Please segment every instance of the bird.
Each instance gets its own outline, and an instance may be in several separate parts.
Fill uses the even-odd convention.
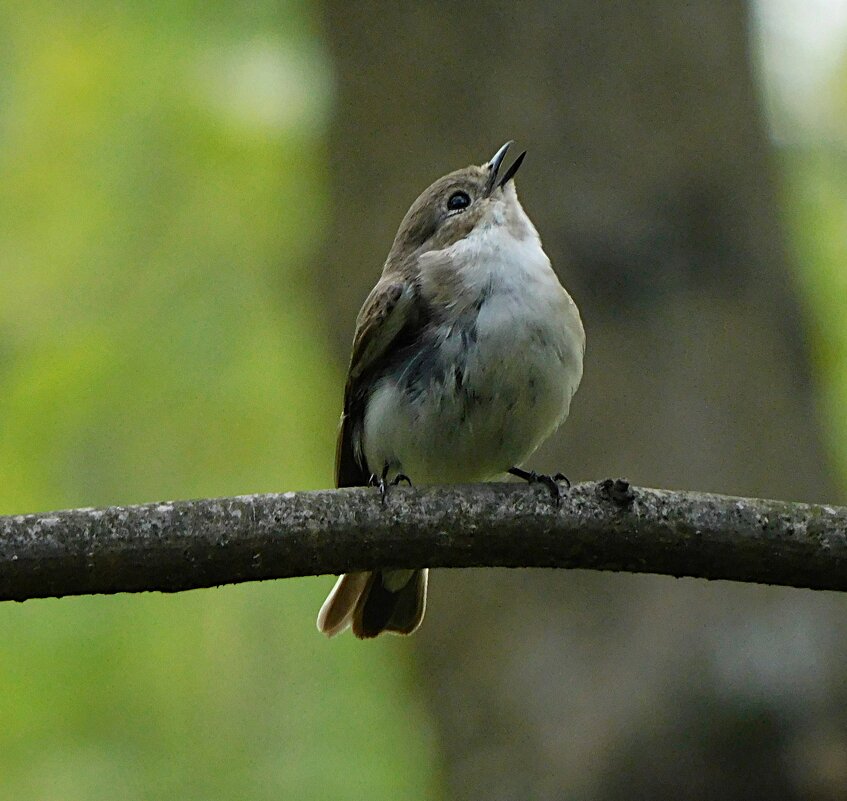
[[[558,501],[560,476],[539,475],[521,466],[568,416],[571,401],[582,379],[585,333],[578,308],[553,271],[536,229],[518,200],[514,178],[527,152],[522,152],[507,170],[500,170],[512,142],[508,141],[487,162],[454,171],[436,180],[414,201],[400,225],[379,278],[357,316],[336,448],[336,487],[377,486],[383,494],[400,481],[422,485],[490,481],[509,473],[529,481],[544,481]],[[341,575],[320,609],[317,629],[330,637],[350,628],[359,639],[371,639],[385,632],[408,635],[418,629],[425,615],[428,569],[381,569]]]

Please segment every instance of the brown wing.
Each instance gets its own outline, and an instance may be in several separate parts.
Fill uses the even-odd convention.
[[[336,458],[336,486],[341,487],[366,485],[372,472],[361,452],[361,441],[364,410],[370,384],[390,347],[400,334],[415,325],[418,317],[415,287],[412,283],[393,276],[380,281],[373,289],[359,313],[345,391],[344,404],[337,443]]]

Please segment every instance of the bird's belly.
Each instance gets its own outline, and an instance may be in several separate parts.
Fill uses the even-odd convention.
[[[387,464],[390,472],[405,472],[415,484],[472,482],[492,479],[525,460],[565,417],[578,379],[566,341],[566,333],[541,322],[533,325],[477,326],[472,337],[450,334],[436,338],[393,374],[384,377],[376,386],[366,409],[364,432],[364,452],[370,468],[376,472]]]

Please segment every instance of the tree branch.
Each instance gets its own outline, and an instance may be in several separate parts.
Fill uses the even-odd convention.
[[[554,567],[639,572],[776,584],[817,589],[847,590],[847,508],[634,488],[622,480],[573,486],[557,510],[546,487],[506,484],[392,489],[384,507],[374,489],[356,489],[261,495],[0,517],[0,601],[41,597],[154,590],[170,592],[244,581],[335,573],[381,567]]]

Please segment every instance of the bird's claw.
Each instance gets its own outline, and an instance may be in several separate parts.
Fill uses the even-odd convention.
[[[536,483],[544,484],[548,489],[557,508],[561,505],[562,491],[560,482],[565,483],[567,489],[571,487],[571,482],[563,473],[559,472],[553,475],[544,474],[540,474],[535,471],[528,471],[518,467],[514,467],[507,470],[510,474],[522,479],[531,484]]]
[[[557,472],[553,477],[554,481],[558,483],[564,483],[567,489],[571,489],[571,483],[569,479],[565,474],[561,472]]]
[[[379,490],[383,507],[386,503],[386,500],[390,487],[398,486],[401,482],[406,482],[408,486],[412,486],[411,480],[406,474],[398,473],[390,482],[387,481],[388,467],[386,464],[381,474],[372,474],[369,478],[369,485],[375,487]]]
[[[378,489],[381,497],[382,504],[385,505],[388,488],[384,475],[380,475],[373,473],[369,478],[369,485]]]

